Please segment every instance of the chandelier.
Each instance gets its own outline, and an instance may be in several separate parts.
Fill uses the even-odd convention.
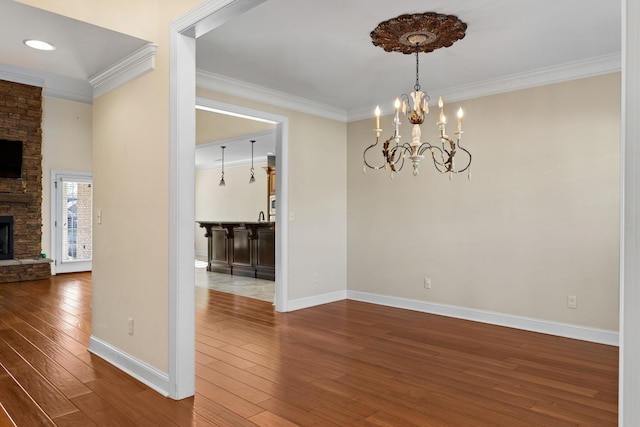
[[[421,142],[421,127],[429,110],[429,95],[421,90],[419,79],[419,52],[427,53],[439,48],[451,46],[455,41],[464,38],[467,25],[455,16],[428,12],[419,14],[402,15],[379,24],[371,33],[372,43],[388,52],[399,52],[405,54],[415,54],[416,62],[416,79],[413,92],[409,94],[403,94],[395,100],[394,106],[393,133],[382,145],[382,163],[378,166],[370,164],[367,157],[369,151],[378,145],[382,131],[380,124],[381,111],[378,105],[375,110],[375,143],[367,147],[363,153],[363,173],[368,168],[376,170],[389,168],[391,177],[402,169],[407,156],[411,162],[414,176],[419,175],[419,166],[428,150],[437,171],[450,174],[450,180],[453,173],[469,172],[472,158],[470,152],[461,145],[463,112],[460,107],[457,114],[457,126],[453,138],[448,137],[446,129],[447,121],[442,97],[438,99],[439,117],[438,125],[440,146],[426,142]],[[400,111],[413,126],[411,142],[402,142],[399,131],[400,121]],[[461,167],[457,166],[454,161],[456,154],[461,152],[465,154]]]

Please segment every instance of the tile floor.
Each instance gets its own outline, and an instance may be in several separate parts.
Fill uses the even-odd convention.
[[[248,297],[270,302],[274,302],[275,286],[275,282],[267,280],[238,276],[206,271],[206,267],[207,263],[205,258],[196,258],[195,263],[195,285],[199,287],[218,290],[219,291]]]

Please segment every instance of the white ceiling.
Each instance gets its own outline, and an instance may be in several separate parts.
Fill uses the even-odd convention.
[[[420,80],[422,86],[435,100],[440,94],[449,100],[462,99],[516,88],[614,71],[620,69],[621,29],[621,2],[612,0],[335,0],[268,0],[197,40],[197,63],[199,82],[219,81],[217,89],[231,93],[239,87],[261,94],[276,105],[283,105],[279,99],[286,98],[291,105],[319,106],[347,120],[371,116],[376,104],[388,112],[395,97],[412,89],[415,79],[414,56],[386,52],[372,44],[369,34],[380,22],[402,14],[431,11],[456,15],[468,25],[466,37],[447,48],[421,55]],[[146,41],[87,24],[7,0],[0,0],[0,78],[17,81],[24,77],[43,80],[46,94],[74,99],[74,91],[91,90],[86,80],[145,45]],[[29,38],[44,39],[58,46],[55,52],[39,52],[26,47],[22,41]],[[75,99],[91,102],[84,93]]]
[[[254,139],[253,151],[254,164],[263,163],[267,163],[267,156],[275,156],[276,138],[276,134],[275,129],[264,131],[263,132],[253,133],[237,137],[196,146],[196,159],[195,163],[196,169],[204,169],[221,168],[222,164],[222,146],[226,146],[224,155],[225,167],[247,166],[250,167],[251,161],[251,153],[252,145],[250,141]]]
[[[45,93],[81,101],[91,102],[91,88],[88,82],[89,78],[103,71],[148,43],[149,42],[58,15],[9,0],[0,0],[0,78],[29,83],[31,79],[44,81]],[[56,46],[56,50],[47,52],[31,49],[22,42],[27,39],[37,39],[46,41]]]
[[[594,64],[606,67],[620,67],[619,56],[621,45],[621,2],[612,0],[406,0],[400,1],[378,0],[269,0],[198,39],[197,44],[197,69],[265,87],[330,106],[345,112],[350,119],[371,116],[375,104],[390,112],[395,96],[411,91],[415,80],[415,56],[389,53],[371,43],[370,32],[382,21],[404,14],[430,11],[456,15],[468,25],[466,37],[450,46],[421,56],[421,86],[436,99],[440,93],[512,77],[535,74],[571,64],[592,73]],[[465,97],[458,92],[456,98]]]

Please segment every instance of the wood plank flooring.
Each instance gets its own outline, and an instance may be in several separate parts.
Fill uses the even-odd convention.
[[[352,301],[344,301],[286,314],[275,313],[269,303],[200,288],[196,288],[196,396],[176,402],[162,396],[86,351],[90,332],[91,275],[87,273],[54,276],[51,280],[0,284],[0,426],[285,426],[616,426],[617,422],[618,348]]]

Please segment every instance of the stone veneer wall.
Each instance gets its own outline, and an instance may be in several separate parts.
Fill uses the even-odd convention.
[[[22,177],[18,179],[0,178],[0,215],[10,215],[14,217],[14,261],[1,261],[0,266],[0,283],[7,282],[48,278],[50,274],[49,259],[45,263],[41,258],[41,244],[42,222],[41,206],[42,202],[42,159],[41,155],[42,139],[42,88],[0,80],[0,139],[23,141],[23,154]]]

